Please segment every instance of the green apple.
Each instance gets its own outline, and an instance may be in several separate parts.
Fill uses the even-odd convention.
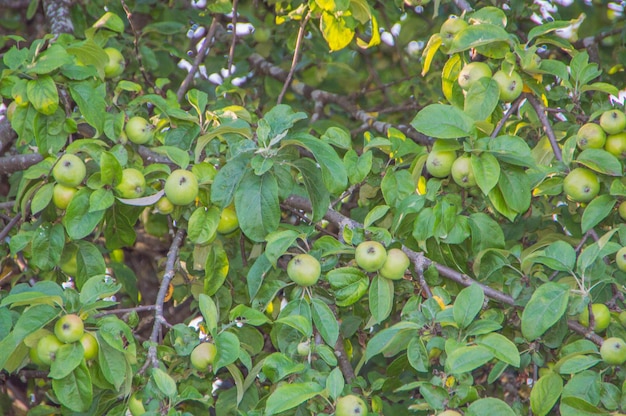
[[[57,183],[53,189],[53,195],[52,199],[55,206],[61,210],[65,210],[71,201],[78,190],[77,188],[73,187],[68,187],[64,185]]]
[[[198,182],[196,176],[190,171],[182,169],[177,169],[169,175],[164,186],[165,194],[171,203],[175,205],[187,205],[194,201],[198,193]]]
[[[121,75],[125,68],[126,63],[122,54],[117,49],[110,47],[104,49],[108,57],[108,61],[105,65],[104,69],[105,77],[108,78],[113,78]]]
[[[237,229],[239,226],[237,215],[233,207],[230,206],[223,209],[220,215],[220,219],[217,228],[217,232],[221,234],[229,234]]]
[[[439,178],[444,178],[450,175],[453,162],[456,160],[457,156],[455,151],[432,151],[427,155],[426,165],[426,169],[429,174],[434,177]]]
[[[206,342],[203,342],[194,348],[190,356],[191,363],[193,367],[199,371],[206,371],[209,366],[213,364],[217,351],[217,350],[214,344]]]
[[[142,401],[137,395],[138,394],[134,393],[130,396],[128,404],[128,408],[132,416],[140,416],[145,414],[146,412],[145,408]]]
[[[387,251],[387,256],[385,262],[378,272],[381,276],[391,280],[398,280],[402,279],[411,262],[407,256],[401,249],[393,248]]]
[[[364,401],[359,397],[355,395],[346,395],[338,398],[336,402],[335,411],[335,416],[367,416],[368,412],[367,407]]]
[[[145,193],[146,183],[145,178],[142,172],[134,168],[127,168],[122,171],[122,181],[116,185],[115,189],[120,197],[127,199],[133,199],[141,197]]]
[[[68,314],[59,318],[55,324],[54,332],[59,341],[66,343],[72,343],[80,340],[84,333],[84,324],[81,318],[75,314]]]
[[[622,220],[626,221],[626,201],[622,201],[624,202],[621,202],[618,208],[618,213]]]
[[[165,215],[169,214],[173,212],[174,206],[170,200],[165,196],[163,196],[157,201],[156,206],[156,210],[161,214]]]
[[[442,44],[447,45],[451,44],[452,40],[459,32],[467,27],[468,23],[464,20],[455,15],[451,15],[442,25],[440,29],[440,35],[442,40]]]
[[[79,340],[83,348],[84,352],[84,357],[86,361],[95,359],[98,355],[99,345],[96,338],[90,332],[85,332]]]
[[[463,188],[468,188],[472,187],[476,185],[476,181],[471,162],[471,157],[468,155],[463,155],[455,160],[452,166],[451,173],[454,180],[457,184]]]
[[[621,132],[616,134],[612,134],[606,137],[606,141],[604,145],[604,149],[615,156],[621,159],[626,159],[626,132]]]
[[[618,317],[620,324],[624,327],[626,327],[626,310],[622,310],[618,316]]]
[[[599,192],[600,188],[600,184],[596,175],[594,172],[586,168],[575,168],[566,176],[563,182],[563,189],[567,197],[573,201],[578,202],[590,202]]]
[[[490,68],[486,63],[482,62],[472,62],[465,65],[460,72],[458,78],[458,83],[463,90],[469,90],[472,85],[480,79],[485,77],[489,78],[492,77],[492,72]]]
[[[617,251],[616,256],[616,265],[618,269],[624,272],[626,272],[626,247],[622,247]]]
[[[67,187],[76,187],[83,181],[86,175],[86,167],[83,161],[77,156],[73,154],[64,154],[58,161],[52,170],[52,174],[56,182]]]
[[[608,134],[615,134],[623,131],[626,127],[626,114],[622,111],[615,109],[611,109],[613,110],[608,110],[603,113],[600,118],[600,125],[604,130]]]
[[[593,123],[587,123],[579,128],[577,135],[577,146],[582,150],[589,148],[601,149],[605,146],[606,138],[606,133],[599,124]]]
[[[311,350],[311,346],[310,341],[302,341],[304,342],[300,342],[297,346],[297,354],[301,356],[308,356]]]
[[[365,241],[358,245],[355,252],[355,259],[358,266],[368,272],[374,272],[380,269],[385,263],[387,256],[387,252],[384,246],[380,243],[376,241]]]
[[[623,364],[626,360],[626,343],[623,339],[616,337],[612,337],[604,340],[604,341],[600,349],[600,354],[602,359],[606,364],[613,365],[619,365]]]
[[[125,126],[125,132],[128,139],[132,142],[136,144],[144,144],[148,142],[152,139],[153,135],[153,127],[148,120],[140,116],[135,116],[130,118],[127,122]]]
[[[61,346],[64,345],[54,334],[50,334],[41,338],[37,344],[36,348],[39,361],[45,365],[50,365],[56,357],[56,353]]]
[[[438,414],[437,416],[462,416],[461,413],[458,412],[454,410],[445,410],[445,411]]]
[[[611,316],[609,308],[605,304],[594,303],[592,306],[592,311],[594,319],[594,327],[591,329],[596,332],[601,332],[605,330],[610,325]],[[578,320],[580,324],[586,327],[589,327],[589,311],[587,307],[585,307],[580,315],[579,314]]]
[[[259,43],[263,43],[268,41],[271,37],[271,33],[270,29],[266,28],[258,28],[254,31],[253,36],[253,40]]]
[[[302,253],[295,256],[290,260],[287,266],[287,273],[290,279],[298,285],[306,287],[314,285],[318,281],[321,274],[321,264],[316,258],[306,253]]]
[[[501,70],[499,70],[494,74],[492,79],[498,84],[500,95],[500,99],[505,102],[510,102],[515,100],[521,95],[523,88],[523,81],[520,75],[516,71],[512,71],[510,74]]]

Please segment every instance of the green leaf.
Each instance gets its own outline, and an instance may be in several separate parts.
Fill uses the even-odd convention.
[[[497,82],[490,78],[484,77],[477,82],[473,83],[465,96],[464,109],[464,113],[471,117],[474,121],[481,121],[486,119],[491,115],[498,104],[499,100],[499,88]]]
[[[318,395],[323,391],[323,387],[314,382],[307,382],[303,383],[285,383],[274,390],[267,399],[265,410],[265,415],[269,416],[277,414],[293,408],[310,399]]]
[[[538,380],[532,388],[530,396],[530,401],[532,412],[538,416],[547,415],[557,402],[563,390],[563,380],[559,375],[553,372],[549,372]]]
[[[326,380],[326,389],[329,393],[330,397],[335,401],[341,394],[345,385],[344,377],[339,367],[335,367],[329,374]]]
[[[54,81],[50,75],[43,75],[35,79],[29,80],[27,84],[27,91],[28,99],[36,110],[41,113],[47,115],[51,115],[55,113],[59,106],[59,98],[57,89]]]
[[[119,161],[113,153],[107,151],[103,151],[100,156],[100,182],[104,185],[110,185],[119,184],[122,180],[122,167]]]
[[[418,336],[414,336],[409,342],[407,348],[407,358],[410,364],[416,371],[421,372],[427,372],[429,368],[429,358],[428,353],[425,346],[422,338]]]
[[[222,332],[215,337],[214,339],[217,351],[213,365],[213,370],[215,374],[221,368],[233,363],[238,359],[240,352],[240,342],[236,335],[230,332]]]
[[[79,290],[81,290],[85,282],[93,276],[104,275],[106,271],[106,265],[101,251],[91,242],[84,240],[80,240],[73,243],[78,247],[76,254],[76,258],[77,272],[75,278],[76,285]]]
[[[533,167],[535,164],[529,147],[525,140],[520,137],[504,135],[493,138],[488,142],[488,149],[497,159],[503,162],[524,167]]]
[[[101,116],[106,113],[106,105],[105,101],[106,91],[106,83],[101,83],[97,84],[86,81],[82,82],[69,83],[69,90],[72,97],[78,106],[82,115],[89,124],[96,129],[96,136],[103,131],[105,118]]]
[[[466,416],[482,416],[486,415],[511,416],[515,416],[516,414],[509,406],[508,404],[501,400],[496,398],[485,398],[474,401],[468,408],[468,411],[466,412]]]
[[[222,246],[217,244],[213,244],[206,259],[205,266],[204,291],[207,295],[212,296],[221,288],[228,274],[230,266],[227,254]]]
[[[248,325],[259,326],[269,322],[269,319],[266,315],[259,311],[242,304],[239,304],[234,308],[230,311],[229,316],[230,321],[240,320],[242,322]]]
[[[320,139],[329,144],[342,149],[350,150],[352,143],[350,133],[348,130],[343,128],[332,126],[327,129],[320,137]]]
[[[90,212],[89,198],[92,191],[86,187],[81,189],[75,194],[67,208],[64,216],[62,222],[70,239],[75,240],[79,240],[91,234],[104,216],[105,210]]]
[[[303,335],[307,337],[312,337],[312,331],[311,316],[307,317],[297,314],[293,314],[286,316],[282,317],[281,313],[281,317],[274,322],[284,324],[298,331]]]
[[[348,180],[346,170],[341,160],[333,148],[326,143],[306,133],[295,133],[287,136],[281,143],[283,145],[295,145],[303,147],[312,153],[314,157],[320,166],[322,173],[323,182],[327,189],[332,193],[340,193],[346,188]]]
[[[369,290],[369,308],[372,315],[372,320],[370,323],[372,326],[385,320],[390,315],[393,306],[394,292],[394,286],[393,281],[377,275],[372,280]]]
[[[272,263],[263,252],[256,260],[252,266],[249,270],[246,276],[246,280],[248,289],[248,294],[251,300],[255,298],[263,282],[265,276],[272,268]]]
[[[500,166],[496,157],[489,153],[484,152],[479,155],[471,154],[471,164],[476,180],[477,184],[483,193],[486,195],[497,185],[500,175]]]
[[[522,333],[527,340],[532,341],[543,335],[546,331],[559,321],[566,311],[569,298],[569,287],[558,283],[548,282],[538,287],[533,294],[523,311],[521,319],[522,323],[521,327]]]
[[[350,184],[357,184],[363,181],[371,170],[372,166],[373,154],[371,150],[365,151],[359,156],[355,150],[351,149],[345,153],[343,160]]]
[[[580,153],[576,159],[576,162],[585,166],[597,172],[612,176],[622,176],[622,166],[619,160],[612,154],[602,149],[585,149]]]
[[[275,267],[279,258],[286,253],[288,249],[292,246],[300,235],[297,231],[291,230],[281,230],[279,231],[273,232],[267,235],[266,239],[267,243],[264,254],[267,259]]]
[[[612,211],[617,201],[615,198],[609,195],[604,194],[595,198],[588,204],[583,213],[581,223],[581,231],[585,233],[594,227],[607,217]]]
[[[457,348],[449,354],[446,360],[445,367],[447,372],[453,374],[461,374],[473,371],[490,361],[494,356],[490,349],[477,345],[471,346],[462,346]]]
[[[456,323],[462,328],[468,327],[473,321],[483,307],[484,297],[484,290],[477,284],[472,284],[459,292],[453,306],[453,316]]]
[[[219,311],[217,306],[211,297],[203,293],[199,295],[198,301],[200,310],[206,324],[208,330],[211,335],[215,335],[217,330],[217,326],[219,321]]]
[[[151,376],[160,392],[171,399],[177,395],[177,388],[176,383],[172,377],[160,368],[152,368]]]
[[[61,224],[50,225],[49,223],[40,226],[36,231],[31,242],[32,246],[33,256],[30,264],[42,270],[48,271],[51,270],[59,264],[62,252],[65,242],[65,234]]]
[[[322,338],[330,347],[334,348],[339,335],[339,324],[335,316],[327,304],[317,298],[311,298],[311,313],[313,321],[317,330],[321,334]]]
[[[52,388],[58,401],[64,406],[75,412],[84,412],[89,409],[93,399],[93,391],[90,373],[85,363],[83,363],[77,367],[68,375],[64,378],[52,380]]]
[[[570,375],[574,374],[579,373],[596,365],[603,361],[599,356],[584,355],[580,355],[575,355],[571,357],[568,357],[560,361],[555,365],[555,369],[557,366],[559,374]]]
[[[479,253],[488,248],[504,248],[505,244],[504,234],[500,225],[496,221],[486,214],[478,212],[470,215],[468,219],[471,235],[472,252]]]
[[[515,344],[509,338],[497,333],[490,333],[476,339],[476,343],[491,350],[494,355],[497,359],[514,367],[520,367],[520,354]]]
[[[248,172],[242,179],[235,194],[235,205],[240,225],[241,230],[247,237],[256,242],[263,242],[268,234],[276,230],[280,221],[280,209],[278,197],[278,185],[275,177],[271,174],[267,173],[260,177]]]
[[[215,238],[217,231],[217,227],[220,220],[220,209],[215,206],[209,207],[211,208],[201,207],[196,208],[189,219],[188,228],[187,226],[189,240],[194,243],[202,245],[211,242]]]
[[[33,214],[37,214],[47,207],[51,201],[53,196],[53,192],[55,184],[53,183],[47,183],[40,188],[35,194],[32,199],[31,204],[31,210]]]
[[[421,327],[421,326],[415,323],[407,321],[402,321],[388,328],[382,330],[374,335],[367,344],[366,348],[365,359],[367,361],[377,354],[382,353],[386,356],[391,356],[400,351],[406,349],[409,341]]]
[[[279,381],[292,374],[300,373],[306,369],[305,364],[294,362],[291,358],[284,354],[279,352],[275,352],[267,356],[263,361],[263,365],[262,370],[264,375],[273,383],[278,383]]]
[[[465,28],[454,37],[448,54],[453,54],[484,45],[486,45],[501,41],[508,41],[511,35],[501,26],[488,23],[482,23],[484,24],[471,25]]]
[[[457,108],[450,105],[438,104],[430,104],[421,110],[412,120],[411,125],[418,131],[428,136],[445,139],[454,139],[469,136],[474,124],[473,119]]]
[[[388,205],[395,206],[403,200],[411,195],[415,194],[416,182],[408,170],[394,170],[391,167],[387,169],[381,184],[381,190]]]
[[[77,342],[75,343],[65,344],[60,347],[55,354],[55,358],[52,362],[48,376],[53,379],[61,379],[68,376],[74,369],[80,365],[83,360],[84,351],[81,342]]]
[[[369,280],[366,274],[360,269],[353,267],[336,268],[328,272],[326,276],[334,292],[337,306],[348,306],[355,303],[366,293],[369,286]]]
[[[96,29],[105,28],[118,33],[123,33],[124,29],[124,23],[119,16],[112,12],[107,12],[91,26]],[[142,31],[145,35],[147,29],[144,27]]]
[[[234,134],[250,139],[252,138],[252,132],[249,124],[245,120],[225,118],[219,125],[211,127],[207,132],[207,133],[201,136],[197,139],[194,152],[195,158],[195,162],[198,163],[202,160],[203,151],[207,144],[215,138],[221,138],[225,135]],[[238,155],[232,159],[236,159]],[[224,167],[228,166],[229,162]]]
[[[271,147],[277,144],[278,139],[284,137],[284,133],[291,128],[296,122],[307,118],[307,115],[303,112],[294,112],[290,106],[283,104],[279,104],[272,108],[265,114],[263,118],[259,120],[257,130],[257,135],[259,143],[264,147]]]
[[[156,147],[152,147],[151,150],[159,154],[162,154],[166,156],[173,162],[181,168],[186,169],[190,162],[190,158],[188,152],[177,147],[173,146],[160,146]]]
[[[312,207],[312,222],[317,222],[321,220],[327,212],[330,205],[330,195],[326,187],[320,186],[323,182],[323,176],[317,165],[313,160],[306,158],[302,158],[293,162],[294,166],[299,170],[302,176],[302,180],[304,184],[310,199]]]

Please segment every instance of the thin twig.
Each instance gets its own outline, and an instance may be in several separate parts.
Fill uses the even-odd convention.
[[[233,64],[234,58],[235,49],[237,41],[237,35],[236,30],[237,22],[237,18],[238,0],[233,0],[232,13],[232,36],[227,65],[227,70],[229,75],[231,75],[231,69]]]
[[[302,45],[306,26],[310,18],[310,10],[305,17],[300,23],[300,26],[297,38],[294,52],[290,69],[281,91],[277,99],[277,104],[281,103],[287,91],[291,84],[296,68],[300,55],[302,49]]]
[[[531,94],[523,94],[528,100],[531,105],[534,109],[542,123],[545,132],[549,140],[554,153],[555,157],[558,161],[562,161],[562,154],[557,139],[550,123],[547,117],[545,107],[536,97]]]
[[[520,96],[513,102],[500,121],[499,121],[491,135],[492,139],[493,138],[497,137],[504,126],[512,114],[516,112],[523,101],[525,97]]]
[[[21,212],[18,212],[4,228],[0,233],[0,242],[4,241],[4,240],[7,236],[12,228],[16,226],[19,221],[21,220],[22,216]]]
[[[97,318],[108,315],[121,314],[136,312],[156,310],[156,305],[142,305],[132,308],[124,308],[120,309],[110,310],[103,311],[92,316],[95,318]]]

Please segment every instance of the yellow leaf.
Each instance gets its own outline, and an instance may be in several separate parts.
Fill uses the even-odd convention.
[[[442,39],[439,33],[436,33],[431,36],[421,56],[424,58],[423,68],[421,74],[423,76],[428,73],[434,56],[441,46],[442,44]]]
[[[347,46],[352,40],[354,36],[354,31],[346,26],[343,18],[338,18],[329,13],[324,12],[320,21],[320,29],[322,32],[324,38],[328,44],[331,51],[335,51],[340,50]]]
[[[371,29],[372,36],[368,44],[361,39],[357,38],[357,45],[362,48],[368,48],[379,44],[381,40],[380,35],[378,28],[378,24],[376,18],[373,16],[371,16],[371,20],[372,30]]]

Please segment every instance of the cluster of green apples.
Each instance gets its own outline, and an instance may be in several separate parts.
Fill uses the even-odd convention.
[[[377,272],[381,277],[393,280],[398,280],[402,279],[410,264],[409,258],[401,249],[393,248],[388,250],[380,243],[376,241],[366,241],[359,244],[355,251],[355,261],[360,268],[367,272]]]
[[[476,185],[476,181],[471,162],[471,156],[465,153],[458,157],[456,150],[453,150],[448,147],[446,141],[436,140],[431,151],[428,155],[426,161],[426,170],[433,177],[442,179],[451,176],[456,184],[463,188],[469,188]]]
[[[590,122],[585,124],[579,128],[576,139],[577,147],[582,150],[589,149],[602,149],[622,160],[626,158],[626,114],[622,111],[614,109],[603,112],[598,123]],[[580,167],[572,170],[565,178],[563,184],[563,191],[569,199],[576,202],[587,203],[597,196],[600,190],[600,183],[596,174],[588,168]],[[620,207],[621,218],[626,218],[626,204]]]
[[[97,358],[99,348],[97,340],[91,333],[85,331],[83,320],[77,314],[68,314],[59,318],[55,323],[54,328],[54,332],[44,329],[40,333],[41,337],[36,344],[30,349],[29,354],[32,362],[41,367],[49,367],[55,359],[58,351],[63,345],[75,343],[79,342],[82,346],[85,360],[89,361]]]
[[[601,358],[606,364],[613,365],[620,365],[626,362],[626,343],[621,337],[610,337],[605,339],[600,349]],[[609,309],[606,305],[598,303],[591,304],[591,309],[594,319],[594,325],[590,328],[597,333],[602,333],[608,328],[611,321],[611,314]],[[585,307],[582,312],[578,317],[578,322],[585,327],[590,327],[589,308]],[[626,327],[626,311],[622,311],[618,318],[620,323]],[[625,252],[623,256],[626,256]]]

